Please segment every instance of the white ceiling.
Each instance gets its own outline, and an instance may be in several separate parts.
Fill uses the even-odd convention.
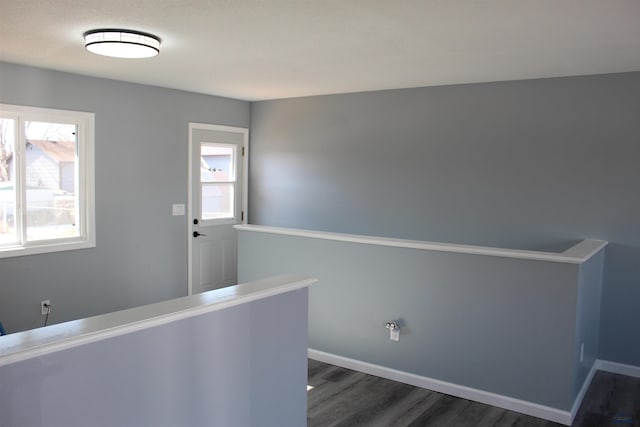
[[[640,0],[240,0],[0,0],[0,60],[71,72],[248,100],[258,100],[384,89],[632,71],[640,71]],[[104,58],[84,50],[82,34],[88,30],[107,27],[135,29],[152,33],[162,38],[161,54],[153,59],[131,60]]]

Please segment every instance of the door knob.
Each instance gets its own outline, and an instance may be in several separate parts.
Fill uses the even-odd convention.
[[[196,231],[193,232],[193,237],[196,238],[200,236],[206,236],[206,234],[203,234]]]

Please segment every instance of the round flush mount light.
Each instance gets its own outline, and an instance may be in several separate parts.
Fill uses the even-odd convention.
[[[91,52],[100,55],[121,58],[146,58],[155,56],[159,54],[160,38],[151,34],[137,31],[117,29],[100,29],[88,31],[84,33],[85,45],[86,49]]]

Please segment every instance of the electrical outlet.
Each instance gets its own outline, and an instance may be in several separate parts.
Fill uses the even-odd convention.
[[[50,313],[51,307],[50,300],[44,300],[42,301],[41,302],[41,314],[44,315]]]
[[[387,328],[390,332],[390,340],[395,341],[399,341],[400,329],[400,325],[395,321],[390,321],[385,324],[386,330]]]

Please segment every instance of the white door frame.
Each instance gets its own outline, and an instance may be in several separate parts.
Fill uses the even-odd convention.
[[[247,224],[248,214],[248,168],[249,146],[249,129],[247,128],[222,125],[188,122],[188,189],[187,208],[188,228],[187,233],[188,291],[188,295],[193,295],[193,254],[192,243],[193,223],[194,213],[192,212],[193,190],[193,174],[192,167],[193,145],[192,134],[194,129],[224,131],[238,133],[243,135],[243,141],[242,145],[243,151],[242,160],[243,164],[242,179],[242,209],[243,215],[241,221],[243,224]]]

